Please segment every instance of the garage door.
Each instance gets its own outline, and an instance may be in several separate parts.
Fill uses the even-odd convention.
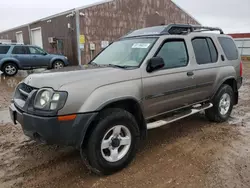
[[[21,32],[16,32],[16,39],[17,43],[22,44],[23,44],[23,33]]]
[[[32,45],[35,45],[40,47],[43,48],[42,37],[42,35],[41,28],[34,28],[36,29],[31,29],[31,35],[32,41]]]

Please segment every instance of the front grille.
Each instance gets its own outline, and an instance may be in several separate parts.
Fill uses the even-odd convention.
[[[26,101],[29,95],[35,88],[24,83],[21,83],[17,88],[17,92],[16,90],[17,94],[16,96],[19,100],[20,99],[24,101]]]
[[[35,88],[24,83],[21,84],[21,89],[26,92],[29,93],[35,89]]]

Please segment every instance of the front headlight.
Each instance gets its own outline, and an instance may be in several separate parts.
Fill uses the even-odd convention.
[[[39,105],[42,107],[46,106],[49,102],[51,97],[51,92],[45,90],[45,91],[42,92],[39,100]]]
[[[68,60],[68,57],[65,56],[64,58],[67,60]]]
[[[52,111],[61,109],[64,105],[66,101],[67,97],[67,92],[57,91],[55,91],[49,88],[44,88],[42,89],[41,89],[37,92],[34,103],[34,107],[37,109],[44,110],[48,110]]]

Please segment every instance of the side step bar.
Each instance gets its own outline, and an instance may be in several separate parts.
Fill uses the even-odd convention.
[[[164,125],[172,123],[179,120],[187,117],[200,112],[202,111],[210,108],[214,106],[213,105],[212,103],[207,103],[209,104],[206,104],[198,106],[192,106],[194,107],[190,109],[181,113],[167,118],[162,120],[160,120],[150,123],[147,124],[147,129],[152,129],[164,126]]]

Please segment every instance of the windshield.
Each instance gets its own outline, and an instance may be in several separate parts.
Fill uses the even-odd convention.
[[[145,57],[153,45],[157,38],[134,38],[132,39],[128,39],[117,41],[112,44],[95,58],[91,63],[93,63],[99,65],[113,65],[125,67],[138,67],[142,62]]]

